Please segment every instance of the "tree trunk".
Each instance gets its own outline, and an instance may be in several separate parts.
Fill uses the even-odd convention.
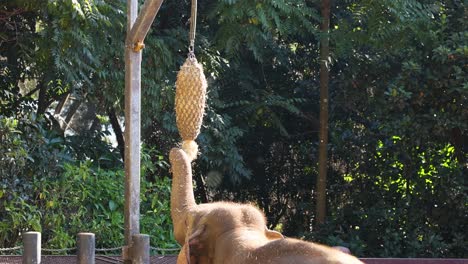
[[[206,185],[201,175],[200,174],[196,174],[194,178],[196,185],[196,197],[198,197],[200,203],[208,203],[208,196],[206,188]]]
[[[39,89],[38,102],[37,114],[38,116],[44,114],[48,106],[47,93],[47,85],[44,77],[43,79],[39,81],[38,85]]]
[[[124,136],[122,130],[115,112],[115,108],[109,107],[107,112],[108,114],[110,123],[116,136],[116,139],[118,144],[118,148],[121,155],[123,162],[125,159],[125,145]]]
[[[328,134],[328,96],[329,74],[329,35],[330,13],[330,0],[322,0],[321,7],[321,12],[322,18],[321,29],[322,35],[320,41],[320,120],[319,143],[319,172],[316,185],[316,197],[317,201],[316,206],[316,218],[317,224],[321,224],[325,222],[326,210],[326,192],[327,170],[327,156]]]
[[[74,99],[66,115],[65,119],[66,127],[68,127],[70,122],[74,115],[77,111],[81,105],[81,102],[83,102],[79,99]]]
[[[67,102],[69,97],[70,97],[70,92],[67,92],[60,96],[59,102],[56,107],[54,111],[55,116],[56,115],[60,115],[66,102]]]

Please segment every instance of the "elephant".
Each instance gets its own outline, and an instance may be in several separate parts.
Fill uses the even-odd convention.
[[[193,191],[191,162],[183,150],[173,147],[169,156],[173,175],[171,197],[171,215],[174,227],[174,235],[177,242],[183,245],[177,259],[177,264],[249,264],[260,263],[283,264],[289,263],[306,264],[320,264],[324,263],[343,264],[356,264],[363,263],[353,256],[327,246],[292,238],[285,238],[281,233],[268,229],[265,216],[255,205],[226,202],[218,202],[199,204],[195,202]]]

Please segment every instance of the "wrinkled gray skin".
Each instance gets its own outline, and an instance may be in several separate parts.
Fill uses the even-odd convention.
[[[323,263],[350,264],[363,263],[354,257],[332,248],[317,244],[290,238],[284,238],[279,232],[267,230],[265,217],[262,212],[252,205],[223,202],[219,202],[197,205],[193,196],[192,173],[191,164],[186,154],[181,149],[173,148],[170,154],[170,159],[173,175],[171,198],[171,216],[173,221],[175,238],[183,247],[178,257],[177,264],[249,264],[260,263],[283,264],[289,263],[304,264],[319,264]]]

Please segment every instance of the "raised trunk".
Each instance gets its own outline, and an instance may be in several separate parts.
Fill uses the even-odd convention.
[[[177,148],[173,148],[170,153],[170,159],[173,176],[172,182],[171,201],[171,215],[173,222],[175,239],[182,245],[185,240],[186,225],[185,224],[186,217],[188,212],[193,209],[196,205],[193,192],[192,175],[192,170],[190,161],[186,154],[183,150]]]

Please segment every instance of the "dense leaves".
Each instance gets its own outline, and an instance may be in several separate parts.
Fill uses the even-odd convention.
[[[333,2],[331,26],[329,155],[328,223],[316,227],[314,220],[314,186],[317,173],[319,39],[319,1],[218,0],[199,2],[198,28],[195,52],[209,79],[208,107],[199,141],[202,154],[195,164],[196,195],[201,202],[223,199],[256,203],[266,212],[270,226],[288,235],[348,246],[359,256],[428,257],[467,257],[467,163],[468,111],[466,9],[461,1],[407,0],[354,1],[342,0]],[[67,247],[73,244],[73,235],[80,230],[102,230],[102,246],[120,245],[122,238],[122,211],[123,91],[123,43],[126,28],[125,1],[83,0],[57,2],[52,0],[30,1],[9,1],[0,8],[0,177],[1,247],[17,244],[21,230],[42,229],[48,247]],[[173,246],[168,210],[169,173],[164,156],[178,140],[173,108],[176,71],[187,55],[189,0],[164,2],[146,40],[143,55],[143,140],[148,151],[143,155],[144,189],[142,229],[153,235],[152,245]]]

